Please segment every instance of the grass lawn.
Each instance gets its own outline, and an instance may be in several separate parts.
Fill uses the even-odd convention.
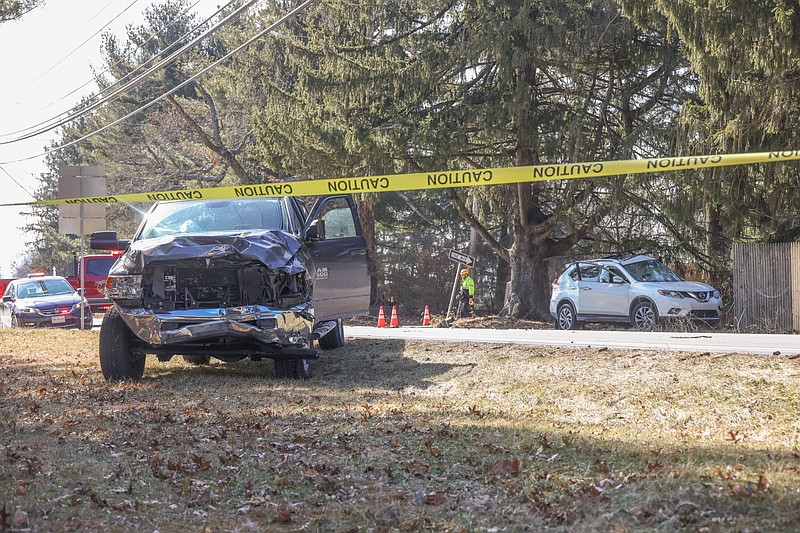
[[[99,370],[97,331],[0,330],[0,531],[336,531],[609,531],[797,531],[800,524],[800,358],[558,348],[488,344],[352,339],[345,348],[323,354],[310,381],[276,380],[271,361],[193,366],[177,357],[167,364],[150,358],[141,383],[105,384]]]

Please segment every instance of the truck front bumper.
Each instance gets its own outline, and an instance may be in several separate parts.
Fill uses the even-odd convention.
[[[220,342],[224,339],[247,339],[268,345],[275,345],[287,348],[303,348],[308,346],[313,326],[313,310],[310,305],[302,305],[280,310],[264,306],[257,305],[240,307],[167,311],[155,311],[142,308],[128,309],[119,308],[122,318],[134,334],[145,343],[155,347],[193,343],[197,341],[209,341]]]

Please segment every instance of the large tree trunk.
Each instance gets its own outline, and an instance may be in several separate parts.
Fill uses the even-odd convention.
[[[551,291],[551,283],[548,276],[548,264],[543,247],[535,243],[533,238],[524,239],[524,235],[517,235],[517,239],[510,250],[511,292],[508,300],[506,312],[510,316],[522,319],[550,320],[549,303]]]
[[[525,183],[521,183],[516,186],[515,214],[511,225],[514,241],[508,252],[509,257],[511,293],[506,306],[506,313],[514,318],[549,320],[550,281],[548,277],[547,259],[548,259],[546,242],[552,229],[552,224],[548,224],[548,216],[543,212],[538,204],[537,185]],[[531,133],[526,131],[518,136],[518,147],[516,153],[516,162],[519,167],[538,163],[537,158],[530,147],[537,145],[535,138],[531,141],[527,137]],[[533,84],[533,74],[529,73],[529,82]]]
[[[721,214],[719,208],[709,199],[705,206],[707,243],[706,249],[708,257],[711,258],[713,267],[709,273],[709,277],[708,282],[716,287],[722,286],[729,277],[725,271],[724,264],[728,258],[729,252],[724,228],[721,221]]]
[[[370,306],[377,305],[378,284],[377,267],[375,260],[376,256],[375,235],[375,224],[373,204],[370,200],[362,197],[356,201],[357,210],[361,227],[367,246],[367,251],[368,270],[370,277]]]
[[[509,291],[508,286],[510,279],[510,269],[508,261],[503,257],[498,255],[496,259],[496,276],[493,300],[493,305],[491,311],[495,313],[506,312],[505,306]],[[501,224],[500,231],[499,242],[503,244],[508,244],[508,217],[506,216]]]

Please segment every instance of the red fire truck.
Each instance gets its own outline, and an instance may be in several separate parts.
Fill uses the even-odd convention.
[[[81,258],[76,255],[73,256],[73,275],[66,278],[77,290],[81,285],[80,272],[84,272],[84,294],[91,307],[93,313],[105,313],[111,306],[111,302],[106,296],[104,291],[107,276],[110,268],[119,256],[119,251],[111,254],[87,255]]]

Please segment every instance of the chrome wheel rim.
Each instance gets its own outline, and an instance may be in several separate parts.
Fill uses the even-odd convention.
[[[559,326],[563,329],[571,329],[573,322],[573,318],[571,309],[567,306],[563,306],[559,313]]]
[[[640,306],[636,311],[634,317],[634,321],[637,328],[642,329],[650,329],[654,326],[655,322],[655,314],[652,308],[648,306]]]

